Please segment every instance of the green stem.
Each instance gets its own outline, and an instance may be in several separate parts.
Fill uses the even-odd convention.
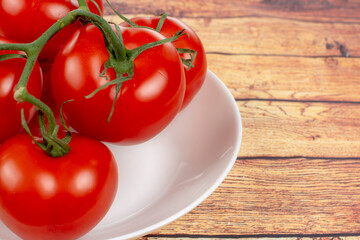
[[[121,43],[118,37],[106,20],[99,16],[88,11],[81,9],[77,9],[70,12],[62,18],[57,21],[38,38],[38,39],[31,43],[25,44],[0,44],[0,50],[18,50],[23,51],[29,56],[30,54],[37,55],[39,54],[43,47],[49,40],[53,36],[62,29],[67,26],[75,22],[78,18],[82,18],[84,20],[89,23],[93,23],[102,30],[104,36],[111,46],[114,51],[116,58],[120,61],[126,60],[126,52],[122,49],[117,46],[121,46]]]
[[[89,11],[88,5],[87,4],[85,0],[78,0],[79,5],[79,9],[86,10],[84,11]]]
[[[101,10],[99,5],[98,4],[98,3],[93,0],[90,0],[96,7],[100,16],[103,17],[103,14]]]
[[[168,13],[164,13],[161,15],[161,19],[160,17],[158,24],[156,28],[156,31],[160,33],[161,30],[166,19],[168,15]]]
[[[25,88],[27,85],[28,79],[30,75],[37,60],[37,56],[38,55],[34,56],[30,54],[29,54],[24,68],[23,72],[17,85],[15,90],[16,90],[23,87]]]
[[[128,51],[128,55],[130,60],[132,61],[143,52],[148,49],[164,44],[169,42],[173,42],[175,41],[182,36],[185,35],[184,30],[176,32],[174,36],[160,40],[154,42],[148,43],[134,49]]]
[[[110,3],[108,0],[106,0],[107,3],[117,16],[118,16],[132,27],[139,27],[138,25],[127,18],[118,12],[116,10]]]
[[[14,94],[14,98],[19,102],[23,102],[24,101],[28,102],[34,105],[40,109],[47,116],[49,128],[49,132],[50,134],[54,133],[55,127],[56,129],[56,124],[54,115],[51,109],[47,105],[37,98],[32,95],[28,93],[26,87],[18,87]]]
[[[0,44],[0,50],[15,50],[27,52],[29,48],[29,45],[31,44],[17,43],[2,43],[4,44]]]
[[[127,59],[126,55],[126,51],[122,50],[124,49],[118,46],[122,46],[122,44],[119,38],[111,26],[106,20],[99,16],[90,12],[82,10],[83,9],[78,9],[73,11],[76,15],[76,16],[84,18],[95,25],[99,28],[100,28],[105,38],[111,46],[110,48],[114,51],[115,58],[119,61],[124,61]]]

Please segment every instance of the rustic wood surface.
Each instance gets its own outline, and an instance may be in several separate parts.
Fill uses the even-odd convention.
[[[134,1],[110,0],[117,9],[129,17],[169,12],[171,16],[179,17],[196,31],[203,41],[207,54],[208,66],[228,87],[237,102],[243,123],[243,141],[236,163],[227,178],[211,196],[191,212],[169,225],[143,238],[146,239],[215,239],[254,238],[265,237],[271,239],[357,239],[360,235],[360,0],[251,0],[247,1],[233,0],[140,0]],[[110,8],[105,4],[105,17],[113,18]]]

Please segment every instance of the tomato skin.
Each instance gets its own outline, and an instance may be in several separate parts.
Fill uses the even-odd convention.
[[[63,157],[53,158],[49,156],[35,144],[27,134],[21,134],[8,139],[0,148],[0,218],[14,233],[24,239],[74,239],[83,235],[92,229],[104,216],[112,204],[116,193],[118,181],[117,165],[111,152],[104,144],[95,140],[78,135],[74,135],[70,143],[71,151]]]
[[[172,44],[177,48],[181,48],[190,49],[197,51],[197,55],[193,63],[195,67],[188,69],[185,65],[186,90],[182,108],[183,109],[189,104],[199,90],[203,84],[205,80],[207,69],[207,65],[206,54],[202,42],[193,29],[178,19],[171,17],[167,17],[161,29],[160,33],[167,38],[172,37],[177,31],[186,30],[184,31],[187,35],[181,37]],[[154,17],[140,17],[129,19],[140,26],[146,26],[151,28],[156,29],[161,16],[156,16]],[[125,22],[120,25],[129,27],[129,25]],[[180,54],[183,58],[186,55]]]
[[[3,114],[0,118],[0,144],[9,137],[18,133],[23,130],[21,123],[21,108],[25,109],[24,110],[25,119],[29,122],[33,117],[36,107],[29,103],[24,102],[18,104],[13,96],[15,88],[23,71],[26,61],[24,58],[16,58],[3,61],[0,61],[0,112]],[[27,87],[28,92],[38,98],[40,97],[42,90],[42,75],[40,67],[38,63],[36,63],[32,72],[30,75]],[[10,43],[12,42],[0,36],[0,43]],[[15,51],[0,51],[0,55],[11,53],[20,53]]]
[[[155,136],[169,124],[179,111],[183,100],[185,89],[185,80],[183,67],[177,51],[170,42],[147,50],[140,54],[134,61],[134,75],[132,79],[123,83],[120,94],[115,103],[115,110],[109,123],[107,121],[115,95],[115,86],[111,86],[98,92],[94,97],[87,99],[83,98],[108,81],[104,78],[99,76],[103,69],[103,65],[109,57],[101,32],[94,25],[88,25],[77,31],[64,47],[55,60],[53,68],[52,87],[54,97],[58,105],[69,99],[75,100],[66,104],[63,110],[70,126],[80,133],[101,140],[125,145],[141,143]],[[123,39],[126,47],[132,49],[149,42],[163,39],[163,36],[151,30],[143,29],[122,28]],[[109,79],[115,79],[115,72],[110,68],[107,72]]]
[[[17,42],[26,43],[34,41],[52,25],[59,19],[65,16],[69,12],[77,8],[76,3],[78,1],[60,0],[24,0],[20,1],[8,0],[0,0],[0,32],[4,36]],[[62,46],[65,40],[75,31],[82,26],[79,22],[73,24],[66,27],[56,34],[45,46],[39,57],[40,61],[53,61],[59,50]],[[87,0],[90,10],[94,13],[100,15],[94,4],[89,0]],[[103,5],[101,0],[96,0],[101,10],[103,10]]]

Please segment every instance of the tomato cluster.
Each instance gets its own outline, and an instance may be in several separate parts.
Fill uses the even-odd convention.
[[[75,239],[90,231],[103,217],[109,209],[116,195],[118,180],[116,162],[111,152],[101,141],[124,145],[141,143],[157,135],[189,104],[204,82],[207,68],[204,49],[200,40],[192,29],[176,18],[166,17],[133,18],[117,26],[109,25],[102,17],[103,5],[101,0],[86,0],[87,9],[77,8],[86,1],[52,0],[26,0],[22,1],[0,0],[0,44],[11,43],[24,48],[0,49],[0,111],[4,113],[0,120],[0,219],[15,233],[25,239]],[[24,70],[31,58],[25,48],[40,41],[54,27],[58,28],[39,51],[26,83],[26,92],[31,95],[31,99],[16,95],[23,83]],[[39,99],[49,107],[55,117],[53,122],[35,99]],[[59,25],[70,13],[81,14],[65,26]],[[65,154],[55,157],[50,153],[59,146],[67,150]],[[28,133],[21,133],[23,126]]]

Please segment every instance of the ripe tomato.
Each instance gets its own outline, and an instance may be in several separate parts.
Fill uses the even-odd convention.
[[[78,135],[74,135],[70,143],[71,151],[63,157],[55,158],[49,156],[35,144],[27,134],[20,134],[8,139],[0,148],[0,219],[16,234],[24,239],[76,239],[89,231],[105,216],[113,201],[116,193],[118,181],[117,167],[113,155],[105,145],[95,140]]]
[[[23,108],[28,123],[33,116],[35,111],[35,106],[25,102],[18,104],[16,100],[13,97],[14,91],[22,73],[27,59],[21,58],[17,58],[15,59],[11,59],[0,61],[0,112],[3,114],[0,118],[0,143],[11,136],[18,133],[22,130],[21,121],[21,108]],[[39,98],[42,90],[42,74],[38,63],[36,63],[28,81],[27,89],[29,93]],[[20,53],[15,51],[0,51],[0,55],[11,53]],[[0,36],[0,43],[10,43],[10,41]]]
[[[176,48],[191,49],[196,51],[197,53],[196,57],[193,63],[194,67],[189,69],[184,65],[185,69],[186,85],[186,90],[183,104],[182,109],[186,107],[200,89],[202,85],[205,80],[207,68],[206,54],[202,43],[200,39],[194,31],[187,25],[178,19],[170,17],[167,17],[161,29],[160,33],[167,38],[172,36],[178,31],[184,29],[187,34],[181,37],[173,43]],[[157,26],[160,19],[160,15],[155,17],[137,17],[130,20],[140,26],[146,26],[151,28],[156,29]],[[180,55],[184,58],[189,58],[188,53],[181,53]],[[120,24],[124,26],[130,26],[126,23]]]
[[[19,1],[9,0],[0,0],[0,32],[4,36],[15,41],[25,43],[34,41],[53,24],[59,19],[65,16],[69,12],[77,8],[77,1],[71,0],[23,0]],[[53,61],[54,58],[66,39],[77,29],[81,27],[81,25],[78,21],[77,23],[67,26],[53,37],[45,46],[40,55],[40,59],[43,61]],[[89,0],[87,0],[90,10],[94,13],[99,14],[99,12],[94,4]],[[101,9],[103,9],[102,0],[95,0]]]
[[[93,25],[87,25],[75,33],[72,38],[68,41],[55,60],[53,67],[51,83],[54,97],[58,105],[69,99],[75,100],[66,104],[63,110],[70,126],[80,133],[100,140],[124,144],[133,144],[145,141],[153,137],[166,127],[177,114],[182,104],[185,88],[184,70],[178,52],[170,42],[144,51],[134,61],[134,75],[132,79],[123,83],[118,97],[115,104],[115,108],[110,122],[107,121],[115,95],[115,85],[110,86],[100,91],[93,98],[87,99],[83,98],[107,82],[106,78],[100,76],[105,62],[109,57],[108,51],[105,47],[103,37],[100,30]],[[147,43],[156,41],[165,38],[160,34],[152,30],[144,29],[122,28],[123,39],[126,47],[132,49]],[[107,76],[111,79],[115,79],[114,69],[107,69]]]

